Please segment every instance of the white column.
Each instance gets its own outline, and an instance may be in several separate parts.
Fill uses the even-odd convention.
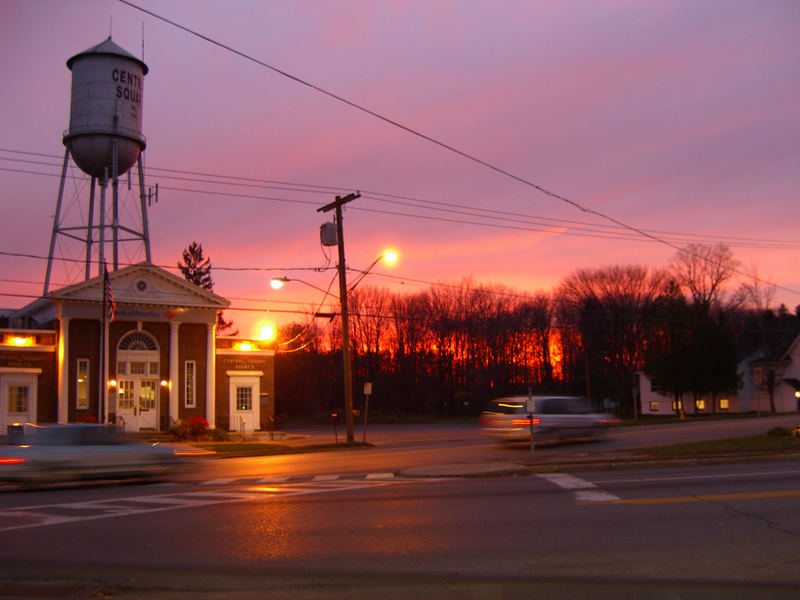
[[[69,359],[69,328],[70,318],[59,316],[59,337],[57,355],[58,365],[57,364],[58,373],[58,393],[57,420],[64,423],[68,421],[68,398],[69,382],[68,375],[69,371],[68,367]]]
[[[211,429],[216,428],[215,421],[215,335],[216,323],[209,323],[207,326],[207,347],[206,370],[206,419]]]
[[[180,379],[179,362],[179,330],[180,322],[170,321],[170,345],[169,368],[169,408],[168,412],[170,419],[169,426],[178,421],[179,415],[179,383]]]

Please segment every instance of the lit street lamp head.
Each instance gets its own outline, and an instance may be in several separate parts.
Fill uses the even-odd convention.
[[[281,277],[283,278],[272,278],[270,282],[271,287],[274,289],[279,289],[283,287],[285,283],[289,281],[289,279],[285,277]]]

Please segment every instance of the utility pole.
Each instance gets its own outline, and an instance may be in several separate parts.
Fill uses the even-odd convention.
[[[335,209],[337,232],[339,293],[341,309],[342,331],[342,341],[344,389],[344,395],[347,443],[352,444],[354,440],[352,366],[349,333],[349,320],[346,275],[345,256],[343,237],[342,210],[343,205],[360,197],[360,192],[355,192],[343,197],[336,196],[335,201],[317,209],[317,212],[328,212]]]

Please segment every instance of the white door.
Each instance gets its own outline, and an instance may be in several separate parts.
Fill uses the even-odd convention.
[[[157,393],[159,382],[154,379],[143,379],[138,381],[139,387],[139,429],[157,429]]]
[[[157,398],[159,383],[157,379],[143,378],[127,378],[118,380],[117,420],[125,425],[127,431],[136,431],[144,429],[156,429],[158,421],[158,407]]]
[[[37,375],[29,374],[14,374],[0,375],[0,435],[6,435],[8,425],[17,423],[36,422],[36,416]]]
[[[230,419],[230,431],[249,432],[260,429],[260,378],[261,372],[228,372],[229,377]]]

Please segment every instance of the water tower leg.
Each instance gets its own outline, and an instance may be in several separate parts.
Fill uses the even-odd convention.
[[[43,296],[47,296],[49,288],[56,239],[59,232],[59,222],[67,168],[70,151],[69,145],[67,144],[63,163],[56,208],[53,224],[53,228],[52,232],[45,279],[44,286]]]
[[[142,233],[145,251],[146,262],[151,263],[149,230],[147,214],[147,209],[145,201],[145,192],[142,155],[141,151],[138,158],[138,172],[141,210],[142,220]]]
[[[111,175],[112,179],[112,234],[113,242],[112,246],[113,262],[113,270],[118,270],[119,266],[118,246],[119,240],[118,194],[118,139],[115,135],[112,139],[112,171]]]
[[[100,220],[99,227],[99,236],[98,267],[98,276],[102,276],[105,259],[105,233],[106,227],[105,204],[106,189],[108,180],[107,177],[103,177],[100,182],[100,205],[99,216]]]
[[[86,241],[85,275],[86,280],[91,279],[91,254],[94,234],[93,230],[95,203],[95,199],[96,177],[91,177],[90,192]]]

